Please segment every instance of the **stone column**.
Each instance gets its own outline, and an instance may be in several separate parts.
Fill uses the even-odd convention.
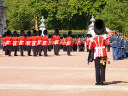
[[[5,13],[7,8],[5,6],[4,2],[1,0],[0,1],[0,35],[2,35],[5,31]],[[0,48],[2,46],[1,43],[1,38],[0,41]]]

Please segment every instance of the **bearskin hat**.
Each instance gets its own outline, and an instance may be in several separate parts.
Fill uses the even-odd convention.
[[[92,37],[92,35],[91,34],[87,34],[86,37]]]
[[[103,20],[99,19],[95,21],[94,27],[94,31],[97,35],[101,35],[105,30],[105,24]]]
[[[42,30],[39,30],[39,34],[38,32],[39,36],[41,36],[42,32]]]
[[[7,32],[7,36],[11,36],[11,31],[8,30]]]
[[[48,33],[47,30],[44,30],[43,33],[45,35],[49,34]]]
[[[17,31],[14,31],[13,34],[14,37],[17,37]]]
[[[27,33],[27,37],[28,35],[30,38],[31,34],[31,31],[28,31]]]
[[[55,35],[59,35],[59,30],[57,29],[55,29],[55,33],[54,31]]]
[[[71,36],[72,32],[73,31],[69,31],[68,34],[68,36]]]
[[[53,36],[50,35],[47,37],[51,38]]]
[[[20,33],[21,36],[24,36],[24,30],[21,30]]]
[[[66,34],[63,34],[63,37],[66,38]]]
[[[37,36],[37,31],[35,30],[33,30],[33,36]]]

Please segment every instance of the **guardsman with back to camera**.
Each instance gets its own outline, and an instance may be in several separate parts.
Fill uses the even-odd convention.
[[[67,54],[69,57],[72,49],[72,37],[71,36],[72,32],[70,30],[68,33],[68,37],[66,39],[67,53]]]
[[[42,56],[41,52],[42,54],[42,35],[41,37],[42,31],[40,29],[39,31],[38,35],[39,33],[38,40],[38,48],[39,56]]]
[[[110,38],[107,38],[106,40],[106,44],[107,52],[110,52]]]
[[[12,42],[11,31],[7,31],[7,36],[5,37],[6,47],[6,51],[8,56],[11,56],[12,44]]]
[[[55,55],[59,55],[60,47],[60,41],[59,30],[57,29],[55,30],[55,34],[52,39],[52,40],[54,43],[54,53]]]
[[[85,40],[83,35],[82,34],[81,41],[81,51],[84,51],[85,47]]]
[[[77,37],[78,36],[74,35],[74,41],[73,39],[74,43],[74,46],[73,51],[77,51]]]
[[[49,39],[48,50],[49,51],[51,51],[53,46],[52,42],[51,35],[47,36],[49,37],[48,41]]]
[[[63,46],[63,51],[67,51],[66,40],[66,34],[63,34],[62,44]]]
[[[117,60],[117,43],[118,35],[116,31],[115,33],[115,37],[114,35],[110,38],[110,42],[112,45],[113,56],[113,60]]]
[[[47,30],[44,30],[43,35],[44,33],[44,37],[42,38],[43,46],[44,56],[48,56],[47,52],[48,48],[49,41],[48,38],[47,34],[48,34]]]
[[[32,46],[32,42],[31,31],[28,31],[27,34],[26,40],[26,44],[27,48],[28,56],[32,56],[31,53]]]
[[[119,60],[122,59],[122,51],[123,45],[122,38],[120,33],[118,33],[117,44],[117,57]]]
[[[19,40],[19,44],[21,56],[24,56],[25,42],[24,31],[25,30],[21,30]]]
[[[95,70],[96,74],[96,83],[94,84],[99,85],[105,85],[105,73],[107,58],[107,54],[105,46],[105,42],[106,38],[110,38],[113,34],[114,32],[107,28],[106,27],[106,31],[109,33],[107,34],[102,35],[105,30],[105,24],[103,20],[99,19],[95,21],[94,27],[94,31],[96,34],[96,36],[95,37],[90,39],[89,51],[90,50],[92,50],[94,46],[94,56],[95,66],[96,72]],[[106,62],[104,61],[105,59],[106,61]]]
[[[89,52],[88,46],[89,46],[90,41],[89,37],[90,39],[90,34],[87,34],[86,41],[85,39],[86,45],[87,52]]]
[[[17,36],[17,31],[15,31],[14,30],[12,39],[14,51],[14,56],[19,56],[17,54],[19,43],[19,38]]]
[[[126,33],[123,34],[122,44],[123,48],[122,49],[122,54],[125,59],[126,57],[126,44],[127,40]]]
[[[38,43],[37,31],[35,30],[33,31],[32,42],[32,46],[33,52],[33,56],[37,56],[37,41]]]
[[[80,37],[82,36],[78,35],[77,43],[79,51],[81,51],[81,38]]]

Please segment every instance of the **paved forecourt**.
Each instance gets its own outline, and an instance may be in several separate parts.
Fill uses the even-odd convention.
[[[117,96],[127,96],[128,94],[128,59],[113,61],[112,58],[112,52],[108,52],[108,56],[111,62],[111,64],[107,64],[106,75],[106,81],[107,85],[105,86],[96,86],[95,83],[95,75],[94,62],[88,65],[87,62],[88,53],[86,52],[71,52],[72,56],[67,56],[67,52],[60,51],[60,56],[55,56],[52,50],[52,52],[48,52],[49,56],[47,57],[38,57],[40,56],[35,57],[31,56],[32,57],[28,57],[25,51],[25,55],[24,57],[18,56],[19,57],[10,56],[12,57],[5,56],[1,49],[0,51],[0,96],[95,96],[93,95],[98,96],[98,95],[103,96],[108,96],[108,95],[112,96],[116,95]],[[12,54],[13,56],[13,51]]]

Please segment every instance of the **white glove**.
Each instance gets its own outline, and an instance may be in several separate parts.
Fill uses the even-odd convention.
[[[110,29],[106,27],[106,32],[109,33],[110,31]]]

